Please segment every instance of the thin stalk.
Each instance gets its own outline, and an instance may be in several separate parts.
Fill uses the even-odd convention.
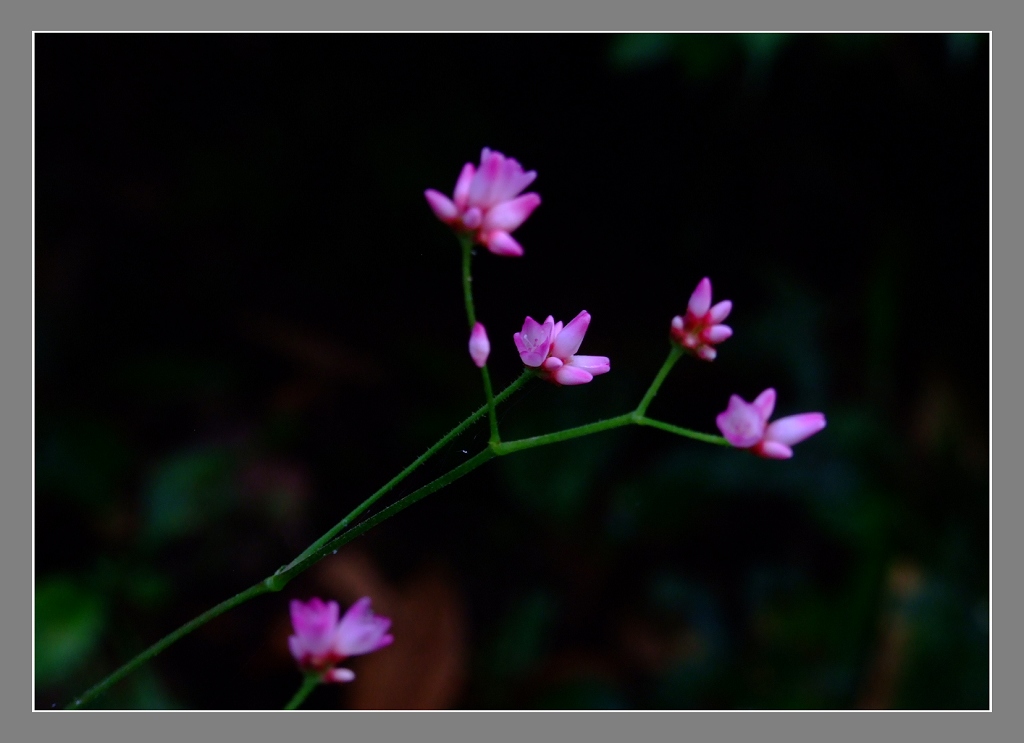
[[[477,321],[476,317],[472,291],[471,261],[472,257],[472,237],[463,234],[459,239],[462,250],[462,285],[468,323],[471,333]],[[490,444],[494,445],[500,442],[495,403],[489,373],[486,364],[481,369],[489,417],[490,435]]]
[[[489,448],[483,450],[459,466],[431,482],[425,485],[339,535],[299,562],[289,569],[275,576],[286,583],[328,554],[334,552],[357,537],[412,505],[423,498],[444,487],[485,463],[497,455]]]
[[[628,425],[634,422],[632,413],[628,413],[616,417],[553,433],[506,442],[500,444],[493,448],[496,454],[504,455],[553,443],[560,442]]]
[[[283,709],[288,710],[295,710],[302,704],[312,691],[321,681],[321,677],[316,674],[306,674],[302,684],[293,697]]]
[[[653,427],[671,433],[692,439],[708,443],[725,446],[732,446],[724,437],[708,434],[677,426],[643,416],[634,418],[634,422],[640,425]]]
[[[387,483],[360,504],[291,562],[279,570],[277,575],[283,574],[321,548],[335,536],[350,525],[354,520],[394,487],[402,481],[418,467],[485,414],[489,408],[485,404],[453,429]],[[493,401],[500,404],[524,385],[533,375],[532,371],[527,370],[496,396]]]
[[[330,540],[348,526],[364,511],[454,438],[484,415],[487,409],[484,405],[474,412],[384,486],[364,501],[330,530],[290,563],[259,583],[222,602],[173,631],[133,658],[68,704],[65,709],[80,708],[88,702],[175,642],[214,618],[234,607],[264,593],[279,591],[293,578],[340,544],[345,543],[383,520],[381,514],[388,513],[388,517],[486,461],[493,453],[468,469],[464,468],[480,456],[467,461],[444,476],[421,488],[395,504],[406,504],[396,510],[386,509],[372,519],[359,525],[359,531],[350,530],[351,536],[335,545]],[[496,402],[502,402],[523,386],[534,374],[530,371],[526,371],[495,397]],[[445,482],[437,483],[456,472],[460,473]]]
[[[673,343],[671,346],[669,355],[651,384],[644,397],[636,409],[636,415],[643,416],[653,400],[665,378],[682,355],[683,353],[682,349]]]
[[[167,647],[204,624],[240,604],[250,599],[273,590],[264,580],[257,584],[222,602],[183,625],[152,645],[68,704],[64,709],[73,709],[80,708],[125,676],[155,656]]]
[[[668,358],[635,411],[612,418],[557,432],[502,443],[492,440],[491,445],[462,464],[349,529],[352,521],[439,450],[490,410],[493,416],[494,404],[502,402],[523,386],[534,373],[528,369],[486,405],[474,412],[384,486],[364,501],[293,561],[259,583],[208,610],[158,641],[67,705],[66,709],[79,708],[170,645],[204,624],[232,608],[261,594],[280,590],[296,576],[325,556],[430,494],[446,486],[495,457],[572,439],[633,424],[653,427],[678,435],[712,444],[730,446],[723,437],[702,433],[649,418],[643,414],[682,351],[673,346]],[[306,697],[317,683],[308,678],[289,704],[289,709],[295,709]],[[471,298],[467,307],[472,312]]]

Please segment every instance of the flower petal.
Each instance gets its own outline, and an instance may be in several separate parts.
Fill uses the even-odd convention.
[[[355,678],[355,673],[349,669],[340,667],[329,670],[323,675],[323,681],[329,683],[344,683],[353,681]]]
[[[705,330],[702,335],[703,339],[708,343],[717,344],[731,337],[733,333],[732,329],[726,325],[713,325]]]
[[[552,318],[548,318],[543,325],[536,322],[533,318],[528,316],[525,321],[521,332],[514,334],[514,340],[523,362],[526,366],[533,367],[540,366],[548,356],[551,345],[553,326]]]
[[[698,284],[691,296],[688,305],[688,310],[698,317],[703,316],[708,310],[710,306],[712,294],[711,284],[709,278],[705,277]]]
[[[588,383],[593,379],[593,375],[587,371],[570,365],[565,365],[556,370],[554,374],[554,380],[559,384],[566,386],[578,385]]]
[[[729,300],[724,300],[711,307],[707,315],[707,322],[710,324],[719,324],[730,314],[732,307],[732,302]]]
[[[461,218],[463,227],[468,230],[475,230],[479,228],[483,221],[484,215],[480,208],[474,206],[469,208],[463,213]]]
[[[819,412],[813,412],[784,417],[772,422],[768,426],[765,433],[765,440],[787,445],[792,445],[802,441],[824,429],[826,425],[825,416]]]
[[[515,257],[523,256],[524,251],[517,241],[512,238],[507,232],[499,231],[495,231],[488,234],[482,241],[489,251],[497,255]]]
[[[590,313],[582,311],[560,331],[555,339],[551,349],[551,354],[565,360],[577,352],[588,328],[591,318]]]
[[[754,400],[753,405],[759,413],[764,423],[767,423],[774,409],[776,398],[776,392],[772,387],[765,390]]]
[[[470,187],[476,172],[474,165],[471,163],[465,163],[458,179],[454,190],[453,197],[454,202],[460,211],[465,210],[468,204]]]
[[[537,193],[527,193],[510,200],[499,203],[488,210],[482,225],[482,231],[489,232],[497,230],[510,233],[516,229],[529,217],[532,212],[542,201]]]
[[[765,423],[756,406],[746,402],[737,395],[731,395],[727,409],[716,417],[716,423],[722,434],[732,445],[738,448],[747,448],[753,446],[763,438],[765,427]]]
[[[443,194],[433,189],[427,189],[424,193],[429,205],[439,220],[447,224],[449,224],[457,220],[459,215],[459,209],[453,201]]]
[[[577,368],[582,369],[594,376],[605,373],[610,372],[610,361],[608,357],[600,356],[573,355],[567,365]]]
[[[375,615],[370,608],[370,597],[363,597],[353,604],[342,618],[338,626],[334,648],[341,656],[367,654],[392,643],[393,637],[386,634],[392,622],[389,618]]]
[[[469,353],[475,365],[481,368],[485,365],[490,352],[490,343],[484,325],[478,321],[472,329],[469,341]]]
[[[492,205],[491,196],[496,181],[500,175],[504,158],[500,153],[493,152],[485,148],[481,160],[480,166],[472,179],[469,189],[468,204],[486,209]]]
[[[790,447],[776,441],[768,441],[766,440],[754,449],[754,453],[762,457],[772,459],[788,459],[792,457],[793,453]]]

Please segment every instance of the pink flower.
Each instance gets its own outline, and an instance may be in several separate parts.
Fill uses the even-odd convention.
[[[348,657],[372,652],[393,643],[393,636],[387,633],[391,623],[389,618],[374,615],[370,608],[371,598],[364,597],[355,602],[339,621],[339,604],[333,600],[326,603],[315,596],[307,604],[297,600],[290,601],[290,613],[295,634],[288,638],[289,650],[303,670],[322,673],[325,682],[346,682],[354,679],[355,675],[350,669],[333,667]]]
[[[594,376],[608,372],[611,368],[608,357],[576,355],[592,318],[585,310],[563,327],[562,321],[555,323],[550,315],[542,325],[528,316],[520,333],[514,333],[514,340],[523,362],[526,366],[538,368],[541,377],[560,385],[576,385],[590,382]]]
[[[479,169],[466,162],[458,179],[451,199],[434,189],[427,189],[424,195],[437,218],[460,233],[472,234],[474,242],[483,245],[494,254],[506,256],[521,256],[524,250],[511,235],[529,216],[540,203],[540,197],[535,193],[518,194],[536,178],[536,171],[525,172],[517,161],[485,147],[482,151]]]
[[[791,446],[804,440],[825,428],[826,424],[824,414],[817,412],[800,414],[781,418],[769,424],[768,420],[774,408],[776,397],[775,389],[767,388],[750,404],[737,395],[732,395],[726,410],[717,416],[716,422],[723,435],[733,446],[750,450],[758,456],[775,459],[787,459],[793,456]]]
[[[481,322],[476,322],[471,332],[469,343],[469,353],[475,365],[481,368],[485,365],[490,352],[490,343],[484,326]]]
[[[713,346],[729,338],[733,332],[729,326],[721,324],[731,311],[732,303],[728,299],[711,307],[711,284],[709,278],[705,277],[699,283],[690,298],[686,315],[674,317],[671,323],[671,338],[685,349],[692,351],[699,358],[710,361],[716,357],[717,353]]]

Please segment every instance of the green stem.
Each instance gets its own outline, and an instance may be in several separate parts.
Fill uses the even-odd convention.
[[[640,425],[653,427],[671,433],[692,439],[708,443],[725,446],[732,446],[724,437],[708,434],[677,426],[643,416],[634,417],[634,422]]]
[[[302,684],[293,697],[283,709],[288,710],[295,710],[302,704],[312,691],[317,686],[321,683],[321,676],[317,674],[306,674]]]
[[[486,413],[489,406],[482,406],[458,425],[382,487],[360,504],[286,566],[284,566],[272,577],[274,590],[280,590],[285,584],[277,585],[277,578],[319,550],[340,532],[349,526],[354,520],[417,468]],[[501,403],[519,389],[533,376],[532,370],[527,370],[494,398],[494,402]]]
[[[263,581],[215,606],[159,640],[67,705],[64,709],[73,709],[80,708],[125,676],[175,642],[204,624],[234,607],[257,596],[273,590]]]
[[[472,292],[472,285],[471,265],[473,241],[471,236],[461,235],[459,239],[462,250],[462,284],[468,324],[471,332],[477,322]],[[490,434],[490,444],[494,445],[500,442],[495,403],[489,374],[486,363],[481,369],[482,378],[488,407]]]
[[[636,409],[636,414],[641,417],[645,414],[648,407],[653,400],[664,380],[675,364],[683,354],[682,349],[673,343],[671,346],[669,355],[651,384],[644,397]]]
[[[476,321],[475,311],[471,285],[472,280],[471,271],[472,245],[472,238],[469,236],[460,236],[459,238],[462,251],[462,279],[464,299],[467,317],[470,329],[475,325]]]
[[[286,583],[329,553],[333,553],[343,546],[380,523],[390,518],[423,498],[444,487],[497,456],[489,447],[446,474],[425,485],[339,535],[287,570],[275,576]]]
[[[384,486],[364,501],[337,524],[290,563],[259,583],[210,609],[161,639],[122,666],[67,705],[66,709],[80,708],[141,665],[178,640],[228,610],[248,600],[264,593],[279,591],[293,578],[337,546],[331,540],[377,500],[399,483],[419,466],[484,415],[487,409],[485,405],[474,412]],[[532,371],[527,370],[496,396],[496,402],[503,402],[534,376]],[[434,482],[418,490],[397,503],[410,502],[394,511],[385,510],[390,516],[437,489],[422,492],[439,482]],[[340,543],[345,543],[383,520],[375,516],[371,523],[364,522],[358,527],[360,531],[351,530],[342,536],[352,535]],[[463,475],[472,459],[447,474],[461,471]],[[449,480],[436,487],[443,487]]]
[[[569,440],[583,436],[628,425],[634,422],[634,417],[632,413],[628,413],[616,417],[553,433],[506,442],[500,444],[493,448],[496,454],[504,455],[553,443]]]
[[[561,431],[503,443],[492,440],[490,446],[462,464],[351,528],[350,523],[413,471],[489,410],[493,416],[494,404],[504,401],[535,374],[528,369],[486,405],[477,410],[375,493],[368,498],[294,560],[263,581],[217,605],[166,636],[129,661],[68,705],[66,709],[79,708],[167,647],[207,622],[234,607],[264,593],[280,590],[297,575],[325,556],[430,494],[442,488],[495,457],[576,438],[632,424],[654,427],[674,434],[709,443],[730,446],[724,438],[691,430],[646,417],[644,412],[672,367],[683,352],[675,346],[635,412]],[[306,697],[317,683],[308,678],[289,704],[288,709],[295,709]],[[472,311],[471,298],[467,307]]]

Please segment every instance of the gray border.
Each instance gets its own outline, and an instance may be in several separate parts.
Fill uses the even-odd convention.
[[[4,477],[0,539],[7,558],[1,561],[4,589],[21,600],[7,600],[0,609],[0,652],[5,673],[0,701],[5,729],[15,726],[14,740],[62,740],[97,737],[106,740],[179,740],[193,734],[230,740],[276,740],[307,735],[347,736],[357,740],[401,740],[424,737],[457,740],[587,739],[618,740],[642,732],[647,739],[708,738],[712,731],[722,740],[774,737],[790,740],[862,740],[869,737],[916,740],[1012,739],[1010,735],[993,735],[992,727],[1012,729],[1009,719],[997,724],[995,713],[1006,718],[1016,708],[1023,666],[1021,652],[1004,643],[993,659],[993,713],[346,713],[283,714],[279,713],[145,713],[29,714],[33,696],[25,674],[31,666],[30,651],[31,563],[26,528],[32,502],[21,494],[31,492],[31,438],[12,431],[28,429],[31,419],[31,380],[27,378],[31,339],[31,237],[29,180],[31,151],[29,129],[31,31],[73,29],[372,29],[393,28],[464,30],[487,28],[563,30],[568,29],[643,30],[745,28],[755,29],[886,28],[970,30],[1010,29],[1020,11],[1008,5],[944,2],[887,4],[881,9],[849,4],[798,2],[753,3],[717,2],[708,7],[643,1],[595,8],[577,1],[524,8],[523,4],[483,7],[471,1],[379,0],[365,7],[333,3],[327,11],[310,3],[205,3],[199,7],[161,3],[142,8],[135,2],[79,2],[39,3],[4,10],[0,24],[0,75],[7,104],[0,114],[0,156],[4,177],[0,199],[0,221],[4,226],[4,250],[0,252],[0,321],[7,353],[0,357],[0,402],[4,423],[0,460]],[[1011,173],[1022,173],[1017,150],[1004,147],[993,164],[993,239],[993,291],[1002,288],[991,308],[1001,330],[1022,314],[1009,308],[1011,282],[1022,259],[1012,246],[1008,216],[1020,212],[1020,189],[1011,190]],[[1004,468],[992,481],[999,518],[992,531],[998,542],[1000,596],[993,603],[1006,618],[1012,610],[1007,598],[1023,594],[1008,588],[1012,551],[1021,543],[1010,538],[1010,526],[1022,522],[1020,491],[1008,482],[1013,473]],[[1010,102],[1022,99],[1010,94],[1012,39],[993,34],[993,62],[1001,85],[994,100],[995,132],[1009,131]],[[993,431],[1009,430],[1022,405],[1019,395],[993,395],[1001,404],[993,414]],[[1020,345],[1004,342],[990,354],[1002,371],[993,375],[993,385],[1012,369],[1008,351]],[[993,438],[992,459],[1006,465],[1018,449],[1008,437]],[[166,715],[156,727],[147,714]],[[845,717],[837,727],[834,714]]]

